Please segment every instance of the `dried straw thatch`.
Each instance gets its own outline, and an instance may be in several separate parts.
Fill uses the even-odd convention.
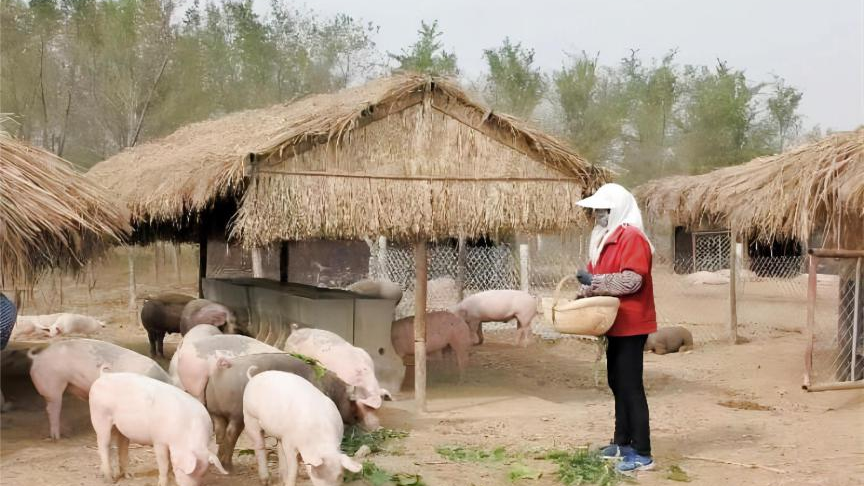
[[[820,234],[835,241],[825,243],[836,245],[850,227],[858,227],[864,215],[864,128],[853,132],[838,133],[820,141],[802,146],[777,155],[761,157],[741,165],[719,169],[703,175],[670,177],[647,183],[637,188],[636,192],[650,217],[670,216],[674,224],[695,228],[705,223],[722,225],[742,234],[762,240],[790,237],[805,241],[813,234]]]
[[[110,245],[119,243],[121,238],[128,230],[128,215],[114,207],[103,190],[76,172],[69,163],[49,152],[26,144],[0,132],[0,273],[0,287],[32,288],[42,273],[51,268],[74,269],[101,253]]]
[[[176,222],[209,208],[221,198],[246,193],[234,233],[247,244],[263,244],[278,239],[345,238],[379,234],[398,238],[431,237],[462,232],[468,235],[501,231],[559,229],[577,222],[581,217],[572,202],[609,179],[609,173],[591,165],[556,140],[508,116],[494,113],[473,101],[453,81],[416,75],[397,75],[331,94],[311,96],[289,104],[241,112],[188,126],[164,138],[129,149],[95,166],[90,174],[124,199],[137,223]]]

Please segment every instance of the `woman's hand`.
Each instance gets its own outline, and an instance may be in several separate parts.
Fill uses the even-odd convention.
[[[576,276],[577,280],[582,284],[591,287],[593,275],[586,270],[581,269],[577,271]]]

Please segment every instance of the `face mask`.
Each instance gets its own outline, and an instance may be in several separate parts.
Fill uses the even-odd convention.
[[[603,227],[607,227],[609,220],[610,210],[606,209],[595,209],[594,212],[595,222],[597,226]]]

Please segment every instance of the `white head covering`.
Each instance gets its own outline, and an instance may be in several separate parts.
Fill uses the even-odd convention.
[[[635,198],[629,191],[622,186],[614,183],[607,183],[602,186],[591,196],[577,202],[577,205],[587,208],[596,209],[609,209],[610,213],[606,228],[596,225],[592,231],[589,252],[592,264],[596,265],[602,250],[609,236],[613,234],[618,227],[625,224],[638,228],[642,233],[654,253],[654,246],[644,234],[643,220]]]

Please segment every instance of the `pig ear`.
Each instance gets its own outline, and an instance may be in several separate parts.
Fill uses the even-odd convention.
[[[345,454],[341,454],[340,458],[340,462],[343,468],[351,472],[355,473],[359,473],[362,469],[362,465],[356,462]]]
[[[346,387],[346,391],[348,395],[349,400],[352,401],[357,401],[358,397],[357,395],[356,388],[354,385],[347,385]]]
[[[300,451],[303,461],[307,464],[312,467],[320,467],[323,463],[323,457],[316,452],[310,451]]]
[[[170,455],[174,468],[187,475],[191,475],[195,471],[197,464],[197,457],[189,451],[170,450]]]

